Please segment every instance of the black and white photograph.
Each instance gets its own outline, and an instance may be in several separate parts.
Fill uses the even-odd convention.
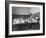
[[[11,23],[12,28],[11,26],[12,29],[10,30],[14,32],[18,31],[16,32],[24,31],[22,32],[26,31],[24,32],[28,31],[26,32],[30,31],[28,32],[32,31],[30,32],[36,31],[37,32],[38,31],[39,33],[40,28],[42,31],[42,27],[40,24],[40,20],[42,24],[42,6],[32,5],[28,5],[16,4],[10,4],[11,6],[10,12],[11,14],[11,19],[9,20],[13,21]],[[40,19],[41,17],[41,21]],[[39,27],[41,26],[41,28]],[[41,15],[40,16],[40,14],[41,14]]]
[[[12,31],[18,31],[31,30],[40,30],[40,8],[38,7],[12,7]]]
[[[43,26],[44,25],[43,21],[44,23],[43,19],[44,21],[43,16],[43,11],[44,13],[43,8],[43,4],[38,3],[40,4],[30,4],[26,3],[28,4],[24,3],[17,3],[13,4],[15,3],[10,3],[9,6],[9,10],[8,8],[9,12],[9,15],[8,20],[9,18],[8,25],[8,31],[9,29],[8,33],[10,33],[7,35],[22,35],[26,34],[24,35],[28,34],[26,35],[31,34],[43,34],[43,28],[44,30]]]

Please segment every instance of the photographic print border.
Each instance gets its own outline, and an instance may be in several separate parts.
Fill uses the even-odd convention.
[[[18,37],[29,36],[34,36],[45,35],[45,3],[37,2],[30,2],[18,1],[5,1],[5,37]],[[27,4],[31,5],[29,4],[38,5],[43,5],[43,33],[32,34],[28,34],[18,35],[9,35],[9,22],[8,24],[9,20],[9,9],[8,11],[9,7],[9,3],[10,4],[14,3],[13,4],[17,3],[21,3],[24,4],[22,3]]]

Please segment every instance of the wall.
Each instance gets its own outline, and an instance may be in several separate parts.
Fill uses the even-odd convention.
[[[40,12],[40,8],[34,7],[36,8],[31,8],[31,13],[33,14],[39,12]]]
[[[27,7],[14,7],[12,8],[12,12],[15,16],[17,14],[24,15],[28,15],[32,13],[32,14],[40,12],[40,8],[38,7],[29,7],[31,8]]]
[[[31,8],[27,7],[14,7],[12,8],[13,12],[12,13],[16,15],[18,14],[21,15],[27,15],[31,13],[30,10],[31,12]]]

